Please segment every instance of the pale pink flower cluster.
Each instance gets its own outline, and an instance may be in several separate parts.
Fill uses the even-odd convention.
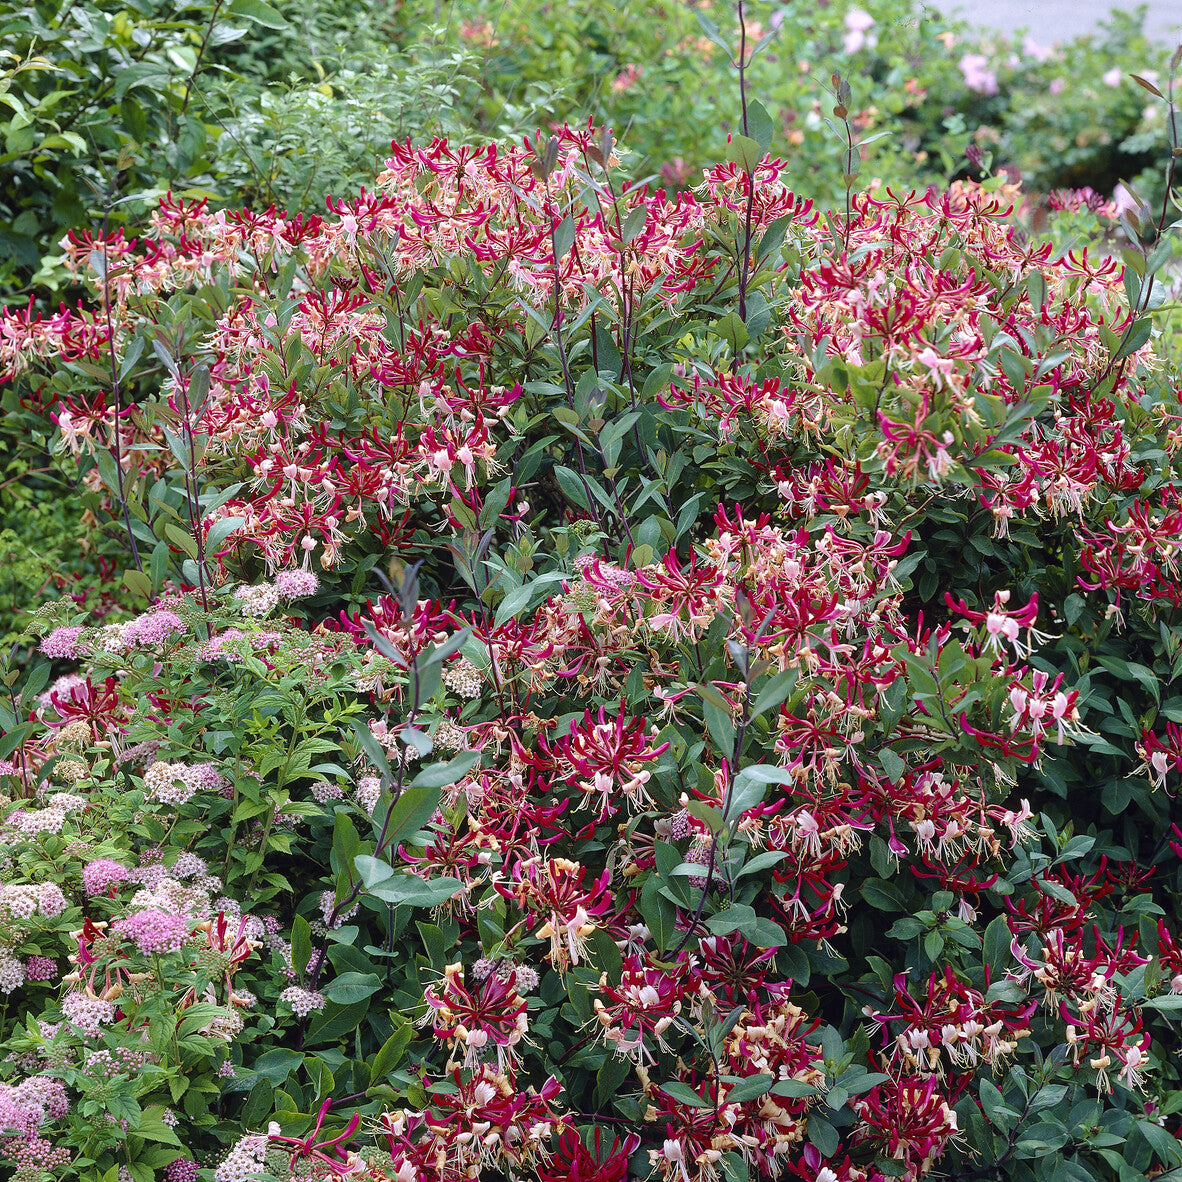
[[[67,626],[62,626],[55,629],[42,639],[39,647],[41,652],[52,659],[76,659],[81,653],[78,642],[83,631],[83,627]]]
[[[53,883],[36,884],[7,884],[0,888],[0,913],[5,913],[13,919],[28,919],[38,912],[50,919],[59,915],[67,908],[67,901],[60,887]]]
[[[152,648],[159,646],[172,637],[180,635],[187,631],[187,627],[181,617],[172,611],[159,609],[140,615],[122,626],[122,638],[125,643],[141,647]]]
[[[68,674],[56,679],[38,698],[39,709],[42,716],[47,712],[55,712],[54,697],[67,701],[71,698],[73,691],[86,685],[86,678],[78,674]]]
[[[95,1078],[112,1079],[120,1074],[132,1074],[140,1071],[146,1063],[155,1061],[150,1053],[123,1046],[118,1046],[111,1048],[97,1048],[86,1057],[85,1068],[87,1074]]]
[[[997,94],[999,90],[996,73],[989,68],[989,59],[985,55],[973,53],[962,56],[959,65],[967,88],[983,96],[992,96]]]
[[[200,791],[219,791],[226,783],[214,764],[189,765],[178,761],[156,761],[144,772],[144,785],[149,797],[162,803],[180,806],[186,803]]]
[[[71,1155],[70,1150],[63,1146],[56,1146],[41,1136],[32,1135],[24,1139],[13,1138],[4,1143],[4,1152],[8,1162],[16,1167],[13,1178],[41,1178],[47,1176],[54,1177],[69,1163]]]
[[[381,788],[380,778],[373,775],[359,777],[354,794],[359,806],[364,809],[366,813],[372,816],[380,794]]]
[[[306,1017],[310,1012],[322,1010],[327,1000],[322,993],[295,986],[282,990],[279,999],[291,1006],[294,1014],[301,1019]]]
[[[165,1175],[167,1182],[197,1182],[199,1175],[199,1168],[194,1160],[190,1158],[181,1158],[175,1160],[165,1167]]]
[[[265,1158],[269,1141],[268,1135],[263,1134],[248,1134],[242,1138],[232,1147],[223,1160],[215,1169],[215,1182],[249,1182],[254,1176],[266,1173]]]
[[[357,914],[360,907],[360,902],[354,903],[349,909],[334,916],[334,912],[336,908],[335,893],[332,889],[321,892],[320,900],[320,909],[325,925],[334,930],[339,928],[348,920]]]
[[[207,863],[197,855],[186,851],[176,858],[169,870],[173,878],[181,879],[199,877],[207,874]],[[203,765],[208,767],[213,765]]]
[[[87,864],[82,871],[83,886],[89,896],[94,896],[106,893],[110,888],[127,880],[129,875],[127,868],[112,859],[100,858]]]
[[[854,9],[846,14],[844,21],[846,31],[843,38],[843,46],[847,54],[852,54],[864,48],[874,48],[877,43],[877,35],[871,31],[876,22],[869,14],[862,10]]]
[[[188,917],[154,909],[146,909],[114,921],[113,930],[133,940],[140,951],[146,955],[179,950],[191,934],[191,921]]]
[[[259,618],[268,614],[279,604],[280,592],[274,584],[261,584],[256,586],[243,585],[235,590],[234,597],[243,615]]]
[[[298,568],[277,572],[274,581],[274,587],[280,597],[287,600],[309,596],[315,593],[319,586],[319,579],[313,572]]]
[[[0,993],[9,994],[13,992],[24,984],[26,977],[26,969],[12,948],[4,945],[0,945]]]
[[[64,1083],[43,1075],[35,1075],[26,1078],[16,1084],[0,1084],[0,1127],[31,1137],[48,1120],[62,1119],[70,1109]]]
[[[210,895],[212,891],[220,888],[220,880],[213,876],[199,877],[186,884],[168,875],[167,869],[161,865],[151,865],[135,871],[134,875],[146,884],[132,896],[128,906],[134,910],[149,909],[162,911],[173,915],[189,917],[194,923],[211,916]]]
[[[26,963],[25,968],[27,980],[37,982],[41,982],[54,980],[58,973],[58,964],[53,958],[42,956],[32,956]]]
[[[68,814],[84,807],[86,803],[85,798],[65,793],[54,793],[47,798],[45,806],[39,809],[22,809],[14,811],[5,820],[6,824],[27,835],[34,835],[40,833],[61,833]]]
[[[201,660],[211,663],[220,660],[230,663],[240,663],[243,659],[242,650],[246,649],[256,652],[274,651],[282,641],[281,633],[273,630],[266,630],[247,634],[236,628],[229,628],[208,640],[201,650]]]
[[[80,1029],[85,1036],[98,1037],[101,1033],[102,1026],[115,1020],[116,1010],[114,1003],[90,995],[85,992],[76,990],[67,993],[61,1002],[62,1014],[74,1026]]]

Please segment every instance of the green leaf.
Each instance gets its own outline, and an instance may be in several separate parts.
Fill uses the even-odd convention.
[[[797,683],[799,671],[794,668],[779,673],[764,682],[751,709],[751,719],[757,718],[768,710],[775,709],[791,694]]]
[[[422,828],[438,808],[441,793],[437,787],[417,787],[413,785],[404,789],[397,799],[389,806],[388,814],[384,814],[380,803],[374,814],[374,827],[377,832],[385,831],[384,849],[396,848],[397,844]]]
[[[765,154],[757,140],[741,135],[731,135],[726,148],[726,156],[729,161],[738,165],[749,174],[753,173]]]
[[[748,126],[752,136],[757,144],[760,155],[759,159],[768,154],[771,144],[774,126],[771,117],[766,108],[759,100],[751,100],[748,104]]]
[[[1019,1115],[1006,1105],[1003,1095],[996,1085],[986,1078],[981,1081],[979,1096],[982,1108],[988,1120],[997,1127],[1007,1132],[1014,1127]]]
[[[639,909],[641,916],[649,930],[658,949],[663,952],[669,948],[676,931],[676,909],[673,903],[660,894],[661,880],[656,874],[651,874],[641,890]]]
[[[411,782],[410,789],[432,789],[445,787],[457,782],[480,763],[480,753],[475,750],[461,753],[446,763],[434,763],[424,768]]]
[[[302,1052],[287,1048],[277,1047],[264,1052],[251,1065],[251,1071],[267,1080],[273,1088],[283,1087],[290,1075],[303,1065],[304,1056]]]
[[[995,981],[1003,974],[1011,960],[1011,936],[1005,916],[999,915],[992,920],[985,930],[983,941],[983,961],[991,970]]]
[[[713,934],[721,936],[737,930],[742,930],[744,925],[753,924],[757,917],[753,908],[744,904],[735,904],[722,912],[706,919],[706,925]]]
[[[712,327],[715,334],[728,343],[733,354],[738,355],[747,343],[750,335],[745,323],[735,310],[716,320]]]
[[[1145,1007],[1154,1009],[1164,1013],[1182,1013],[1182,994],[1168,994],[1144,1001],[1140,1004]]]
[[[509,591],[498,607],[494,621],[494,626],[499,627],[513,618],[520,616],[527,611],[540,590],[547,585],[561,582],[569,576],[564,572],[547,572]]]
[[[1115,361],[1120,361],[1126,358],[1146,344],[1152,334],[1153,322],[1151,316],[1145,315],[1135,321],[1113,359]]]
[[[701,1096],[684,1083],[677,1081],[672,1081],[658,1085],[660,1090],[664,1092],[679,1103],[698,1109],[709,1109],[713,1107],[712,1101]]]
[[[904,760],[892,749],[884,747],[878,751],[879,761],[891,782],[896,784],[902,781],[906,772],[906,765]]]
[[[776,923],[764,917],[757,917],[754,923],[746,924],[738,930],[752,945],[761,948],[780,948],[787,944],[787,937],[782,929]]]
[[[814,1113],[808,1117],[807,1132],[809,1141],[826,1157],[833,1155],[837,1150],[839,1142],[839,1136],[832,1124]]]
[[[207,553],[217,552],[229,535],[245,524],[245,518],[233,516],[216,521],[210,528],[205,539],[205,546]]]
[[[768,1093],[776,1082],[776,1076],[769,1072],[745,1077],[725,1094],[725,1103],[741,1103],[758,1098]]]
[[[639,205],[630,211],[622,225],[620,236],[623,244],[628,244],[634,239],[644,226],[647,215],[647,206]]]
[[[261,0],[233,0],[227,11],[227,15],[248,20],[267,28],[279,30],[287,27],[288,22],[279,11]]]
[[[896,884],[877,878],[869,878],[863,881],[859,892],[862,899],[877,910],[886,911],[903,911],[908,909],[900,889]]]
[[[367,891],[371,896],[389,904],[417,907],[439,906],[464,889],[465,884],[456,878],[443,877],[426,880],[405,872]]]
[[[162,1121],[163,1106],[153,1106],[144,1110],[134,1130],[135,1134],[149,1141],[180,1147],[181,1143],[172,1129]]]
[[[555,464],[554,469],[554,474],[565,497],[580,508],[588,512],[593,508],[579,475],[567,466]]]
[[[703,714],[710,734],[719,749],[720,756],[729,759],[733,753],[736,734],[734,724],[729,711],[720,709],[709,701],[703,700]]]
[[[778,864],[790,856],[788,852],[772,850],[760,853],[748,859],[734,876],[738,879],[751,874],[755,874]]]
[[[381,979],[375,974],[365,974],[357,972],[348,972],[340,975],[326,985],[322,986],[321,991],[328,1000],[339,1005],[350,1005],[365,1000],[382,988]]]
[[[313,948],[310,924],[303,916],[297,914],[293,919],[291,944],[292,960],[292,966],[296,972],[303,974],[312,956]]]

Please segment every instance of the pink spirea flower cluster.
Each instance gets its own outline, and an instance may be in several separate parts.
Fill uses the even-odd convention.
[[[172,637],[181,635],[187,631],[187,627],[179,615],[169,610],[155,610],[143,614],[123,625],[122,638],[125,643],[147,648],[156,647]]]
[[[178,1158],[165,1167],[165,1176],[168,1182],[197,1182],[199,1175],[199,1168],[194,1160],[190,1158]]]
[[[16,1168],[15,1178],[39,1178],[47,1175],[51,1176],[69,1164],[71,1153],[67,1147],[54,1144],[42,1137],[34,1135],[26,1138],[10,1138],[0,1142],[0,1151]]]
[[[310,1012],[322,1010],[327,1000],[322,993],[296,986],[292,986],[282,991],[280,995],[280,1000],[290,1005],[296,1016],[300,1018],[306,1017]]]
[[[248,1134],[236,1143],[215,1170],[215,1182],[247,1182],[252,1177],[265,1172],[265,1160],[269,1139],[265,1134]]]
[[[82,875],[83,886],[89,896],[94,896],[105,893],[112,887],[128,880],[128,869],[112,859],[100,858],[89,863],[83,868]]]
[[[984,96],[992,96],[997,94],[999,89],[996,73],[989,66],[989,60],[984,54],[965,54],[960,60],[959,65],[967,88]]]
[[[19,920],[28,919],[38,912],[48,918],[54,918],[66,911],[67,901],[60,887],[55,883],[36,884],[8,884],[0,888],[0,914]]]
[[[82,627],[62,626],[56,628],[43,638],[39,647],[41,652],[52,659],[76,659],[80,654],[78,641],[83,631]]]
[[[42,956],[32,956],[25,965],[27,980],[41,982],[54,980],[58,974],[58,964],[53,958]]]
[[[61,1003],[62,1012],[68,1022],[90,1037],[99,1037],[102,1026],[115,1020],[116,1010],[112,1002],[95,997],[78,989],[66,994]]]
[[[59,1080],[42,1075],[28,1076],[17,1084],[0,1084],[0,1128],[20,1133],[28,1136],[34,1134],[48,1120],[56,1120],[65,1116],[70,1108],[64,1084]]]
[[[159,802],[179,806],[185,804],[201,791],[219,791],[226,782],[215,765],[209,763],[190,765],[183,762],[159,760],[148,767],[144,774],[144,785],[150,798]]]
[[[292,599],[306,597],[315,593],[319,586],[319,580],[314,572],[297,568],[278,572],[274,580],[274,586],[280,597],[284,599]]]
[[[113,930],[132,940],[140,951],[146,955],[179,950],[191,934],[192,921],[184,916],[168,913],[152,907],[114,921]]]

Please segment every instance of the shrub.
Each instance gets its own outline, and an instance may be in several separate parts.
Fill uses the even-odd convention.
[[[1116,1178],[1179,1165],[1176,1036],[1182,980],[1177,924],[1182,836],[1169,811],[1182,754],[1177,694],[1179,388],[1149,318],[1164,250],[1147,227],[1125,262],[1036,240],[1014,222],[1021,191],[1001,179],[917,196],[877,188],[824,215],[794,193],[756,106],[695,191],[671,195],[626,182],[610,131],[568,127],[520,147],[397,144],[375,189],[312,217],[164,199],[140,237],[75,233],[68,257],[92,298],[53,317],[5,312],[0,360],[84,497],[141,610],[120,622],[90,620],[67,601],[38,612],[39,653],[1,712],[6,790],[3,978],[28,1016],[5,1024],[8,1157],[25,1175],[242,1178],[367,1174],[374,1179],[579,1178]]]

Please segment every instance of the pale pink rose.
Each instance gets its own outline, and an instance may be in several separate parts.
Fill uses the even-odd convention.
[[[851,55],[864,47],[873,48],[877,42],[877,35],[869,31],[876,22],[869,14],[861,10],[854,9],[847,14],[844,20],[846,31],[843,41],[845,52]]]

